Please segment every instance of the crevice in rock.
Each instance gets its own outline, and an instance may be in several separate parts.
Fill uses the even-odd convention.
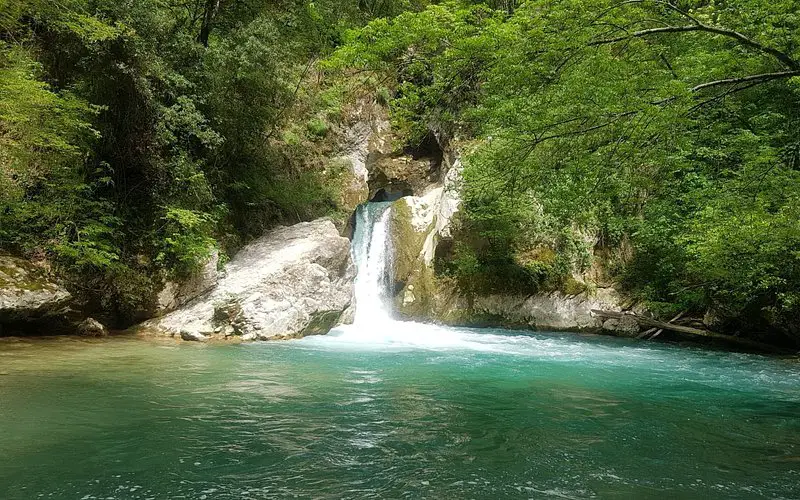
[[[418,144],[408,145],[403,149],[403,153],[416,160],[427,158],[433,159],[439,165],[442,163],[444,156],[443,150],[434,134],[430,131]]]
[[[398,183],[391,183],[379,189],[370,200],[373,202],[390,202],[395,201],[405,196],[413,196],[414,194],[413,189],[405,183],[402,182]]]
[[[440,185],[443,180],[443,167],[444,153],[435,137],[432,133],[425,136],[418,144],[408,145],[401,150],[391,154],[382,154],[377,151],[373,151],[368,155],[366,164],[369,174],[368,181],[369,201],[395,201],[404,196],[423,196],[431,187]]]

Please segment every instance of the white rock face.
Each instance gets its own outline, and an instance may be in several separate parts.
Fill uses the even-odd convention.
[[[525,325],[538,330],[600,330],[604,321],[590,313],[592,309],[619,311],[621,299],[612,288],[600,288],[593,294],[584,294],[568,296],[558,292],[534,295],[529,297],[508,295],[492,295],[475,298],[473,309],[476,313],[501,317],[508,322],[520,325]]]
[[[219,256],[219,250],[213,249],[205,263],[200,269],[185,280],[181,282],[170,281],[166,282],[164,287],[157,297],[156,315],[161,315],[171,311],[190,301],[215,287],[221,275],[218,270]]]
[[[416,233],[426,234],[420,257],[426,266],[431,266],[435,255],[436,246],[442,237],[451,237],[450,228],[453,217],[458,212],[461,202],[460,188],[462,167],[460,159],[456,159],[445,173],[443,184],[429,190],[423,197],[404,197],[396,203],[405,203],[411,211],[411,225]]]
[[[164,317],[147,322],[143,326],[147,329],[195,340],[210,336],[240,336],[245,339],[265,340],[302,337],[306,335],[326,333],[334,326],[347,319],[346,312],[353,302],[355,269],[350,256],[350,241],[340,235],[331,220],[321,219],[274,230],[246,247],[227,264],[224,276],[212,291]]]
[[[72,298],[67,290],[46,278],[40,270],[25,260],[5,255],[0,255],[0,321],[24,321],[52,315],[60,314]]]
[[[434,200],[435,214],[433,230],[429,233],[423,246],[423,259],[426,265],[430,266],[433,261],[437,244],[442,237],[449,238],[451,234],[451,221],[460,208],[461,201],[462,167],[460,159],[456,158],[446,173],[441,191]]]

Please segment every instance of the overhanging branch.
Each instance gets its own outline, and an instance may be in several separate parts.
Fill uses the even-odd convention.
[[[705,83],[696,86],[692,88],[692,92],[698,92],[708,88],[726,85],[733,85],[752,82],[759,83],[763,83],[779,79],[790,78],[796,76],[800,76],[800,70],[768,73],[753,75],[742,77],[719,80]]]
[[[590,46],[597,46],[616,43],[634,38],[642,38],[663,33],[705,32],[728,37],[736,40],[743,45],[773,57],[779,61],[785,66],[793,70],[800,70],[800,64],[787,54],[771,47],[768,47],[757,42],[736,31],[704,24],[697,22],[695,24],[680,26],[671,26],[641,30],[622,36],[608,39],[598,40],[589,43]]]

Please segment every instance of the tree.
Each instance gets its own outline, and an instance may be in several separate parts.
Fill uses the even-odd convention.
[[[349,40],[334,59],[337,64],[390,75],[398,82],[392,106],[394,123],[412,139],[432,128],[463,138],[471,138],[466,157],[462,255],[472,263],[476,259],[487,278],[498,275],[498,262],[539,277],[522,286],[549,286],[587,265],[586,253],[601,261],[636,294],[657,308],[687,308],[700,312],[712,307],[744,330],[768,326],[789,333],[797,330],[798,303],[797,257],[790,249],[800,245],[800,233],[791,216],[799,191],[796,127],[800,102],[797,85],[798,37],[795,2],[670,2],[658,0],[555,0],[523,3],[512,14],[456,1],[369,25]],[[725,244],[725,234],[736,235],[743,245]],[[619,249],[633,245],[633,254]]]

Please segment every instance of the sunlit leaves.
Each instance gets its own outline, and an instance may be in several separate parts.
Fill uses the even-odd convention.
[[[400,82],[392,106],[395,123],[412,136],[433,127],[473,141],[465,160],[464,225],[472,231],[457,257],[476,276],[475,262],[486,265],[522,251],[544,244],[564,255],[581,253],[561,236],[597,235],[584,241],[591,245],[633,244],[636,252],[617,275],[644,299],[697,309],[727,303],[731,314],[771,310],[773,325],[797,314],[798,282],[796,260],[790,249],[800,246],[800,232],[792,218],[798,191],[800,93],[794,80],[782,79],[768,83],[715,85],[696,92],[694,87],[709,82],[787,69],[786,58],[799,57],[796,1],[694,2],[575,0],[525,1],[512,12],[493,13],[454,1],[399,20],[377,22],[355,34],[334,59],[354,67],[392,74]],[[631,37],[638,30],[693,26],[698,23],[728,31],[720,34],[706,30],[661,32]]]

